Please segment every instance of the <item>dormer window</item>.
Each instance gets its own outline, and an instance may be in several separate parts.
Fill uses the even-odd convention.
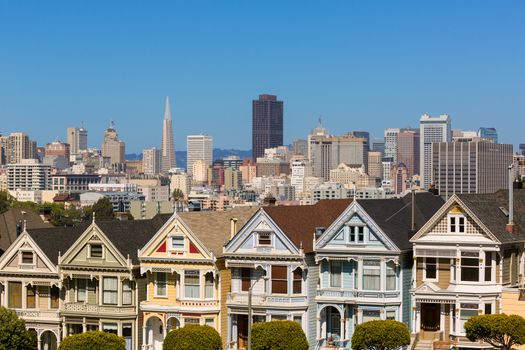
[[[357,243],[364,243],[364,226],[351,226],[349,227],[350,233],[350,242]]]
[[[172,236],[171,239],[171,250],[182,251],[184,251],[185,247],[185,240],[184,236]]]
[[[464,216],[456,215],[450,215],[449,219],[450,225],[450,232],[453,233],[464,233],[465,231],[465,218]]]
[[[30,265],[34,264],[34,256],[33,252],[27,251],[22,251],[21,254],[21,263],[23,264]]]
[[[102,258],[103,256],[103,248],[102,244],[90,244],[89,255],[90,258]]]
[[[258,234],[258,245],[261,246],[271,246],[272,242],[271,237],[271,233],[269,232],[261,232],[259,233]]]

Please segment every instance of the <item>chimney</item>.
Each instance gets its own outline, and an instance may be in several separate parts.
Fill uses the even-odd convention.
[[[514,166],[514,162],[508,167],[509,177],[509,185],[508,191],[509,197],[509,208],[508,223],[506,226],[506,231],[510,233],[515,233],[516,229],[513,218],[513,194]]]
[[[233,238],[235,235],[236,234],[237,222],[238,219],[236,218],[231,218],[230,221],[230,239],[234,239]]]

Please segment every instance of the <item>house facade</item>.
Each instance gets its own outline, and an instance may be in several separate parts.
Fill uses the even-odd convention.
[[[523,271],[523,245],[525,241],[525,234],[517,227],[524,227],[523,216],[525,209],[525,196],[522,190],[514,190],[514,212],[520,214],[514,216],[514,225],[509,225],[509,210],[508,191],[499,191],[493,194],[463,194],[453,195],[419,231],[411,240],[414,248],[414,258],[413,273],[415,277],[412,287],[412,309],[413,315],[412,332],[418,335],[420,340],[443,340],[455,343],[457,347],[491,347],[487,344],[477,343],[473,344],[466,339],[464,325],[469,318],[476,315],[500,313],[504,310],[502,296],[503,288],[517,288]]]

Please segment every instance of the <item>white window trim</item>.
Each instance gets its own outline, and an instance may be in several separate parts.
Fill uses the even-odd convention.
[[[439,258],[433,258],[436,259],[436,277],[434,278],[429,278],[426,276],[427,270],[427,257],[424,257],[423,260],[423,281],[436,282],[440,281],[439,280]]]
[[[26,266],[34,266],[36,265],[35,261],[36,259],[36,255],[34,251],[32,250],[25,249],[19,251],[19,265]],[[23,253],[32,253],[32,263],[23,263]]]
[[[181,275],[181,287],[183,292],[182,294],[184,295],[183,299],[186,300],[197,300],[206,299],[202,297],[202,295],[204,286],[203,285],[203,275],[200,270],[194,269],[188,269],[186,270],[185,269]],[[195,298],[196,297],[187,297],[186,295],[185,282],[185,275],[186,271],[194,271],[198,271],[199,281],[199,297]]]
[[[104,244],[101,243],[103,242],[94,242],[88,244],[88,258],[91,259],[105,259],[105,249],[106,251]],[[92,245],[100,245],[102,249],[102,256],[100,257],[93,257],[91,253],[91,249]]]
[[[383,284],[383,279],[384,279],[386,283],[386,266],[383,270],[384,262],[380,261],[379,259],[380,263],[378,266],[366,266],[366,269],[365,266],[365,261],[378,261],[378,259],[363,259],[363,261],[361,269],[361,282],[362,290],[365,291],[383,291],[385,290],[385,286]],[[364,271],[365,269],[374,270],[379,270],[380,274],[379,275],[380,284],[379,289],[365,289],[364,286],[364,276],[365,278]],[[385,272],[383,272],[384,269]]]
[[[448,233],[453,234],[465,234],[467,231],[467,220],[464,214],[453,214],[449,213],[447,216],[447,229]],[[464,229],[463,232],[459,232],[459,218],[463,218],[464,222],[463,227],[464,225]],[[455,218],[454,231],[452,231],[452,229],[451,218]]]
[[[157,298],[168,298],[169,294],[168,289],[168,273],[166,272],[161,272],[159,273],[164,273],[166,277],[166,289],[165,287],[166,292],[165,295],[160,295],[158,294],[157,285],[157,274],[160,272],[155,272],[154,275],[154,297]]]
[[[274,245],[274,234],[270,231],[258,231],[255,236],[256,240],[255,245],[257,247],[273,247]],[[259,244],[259,240],[261,233],[262,233],[269,236],[270,240],[270,244]]]
[[[183,252],[187,251],[187,240],[185,236],[183,235],[172,235],[170,236],[169,237],[169,244],[168,251]],[[172,242],[173,244],[173,238],[176,237],[182,237],[183,239],[183,247],[181,248],[174,248]]]
[[[75,298],[76,302],[80,302],[87,303],[88,295],[88,287],[89,279],[76,278],[75,281]],[[81,279],[86,281],[85,290],[85,300],[83,301],[79,301],[78,298],[79,291],[78,282]]]

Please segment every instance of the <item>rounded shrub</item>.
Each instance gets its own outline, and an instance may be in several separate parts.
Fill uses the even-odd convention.
[[[393,350],[410,344],[410,332],[406,324],[398,321],[390,320],[375,320],[373,321],[366,322],[357,326],[352,337],[352,349],[357,350],[365,350],[369,349],[382,350]]]
[[[13,350],[11,349],[23,350],[36,349],[37,345],[37,339],[34,331],[29,331],[26,329],[25,322],[17,316],[15,312],[4,307],[0,307],[0,350]]]
[[[252,328],[252,337],[251,341],[252,345],[252,350],[308,350],[309,347],[307,339],[301,327],[297,322],[291,321],[273,321],[269,322],[255,323]]]
[[[59,347],[59,350],[125,350],[125,339],[114,334],[100,331],[91,331],[69,336],[63,339]]]
[[[222,350],[222,342],[219,333],[213,328],[209,326],[193,325],[186,325],[185,327],[176,329],[169,332],[164,340],[163,345],[163,350]]]

